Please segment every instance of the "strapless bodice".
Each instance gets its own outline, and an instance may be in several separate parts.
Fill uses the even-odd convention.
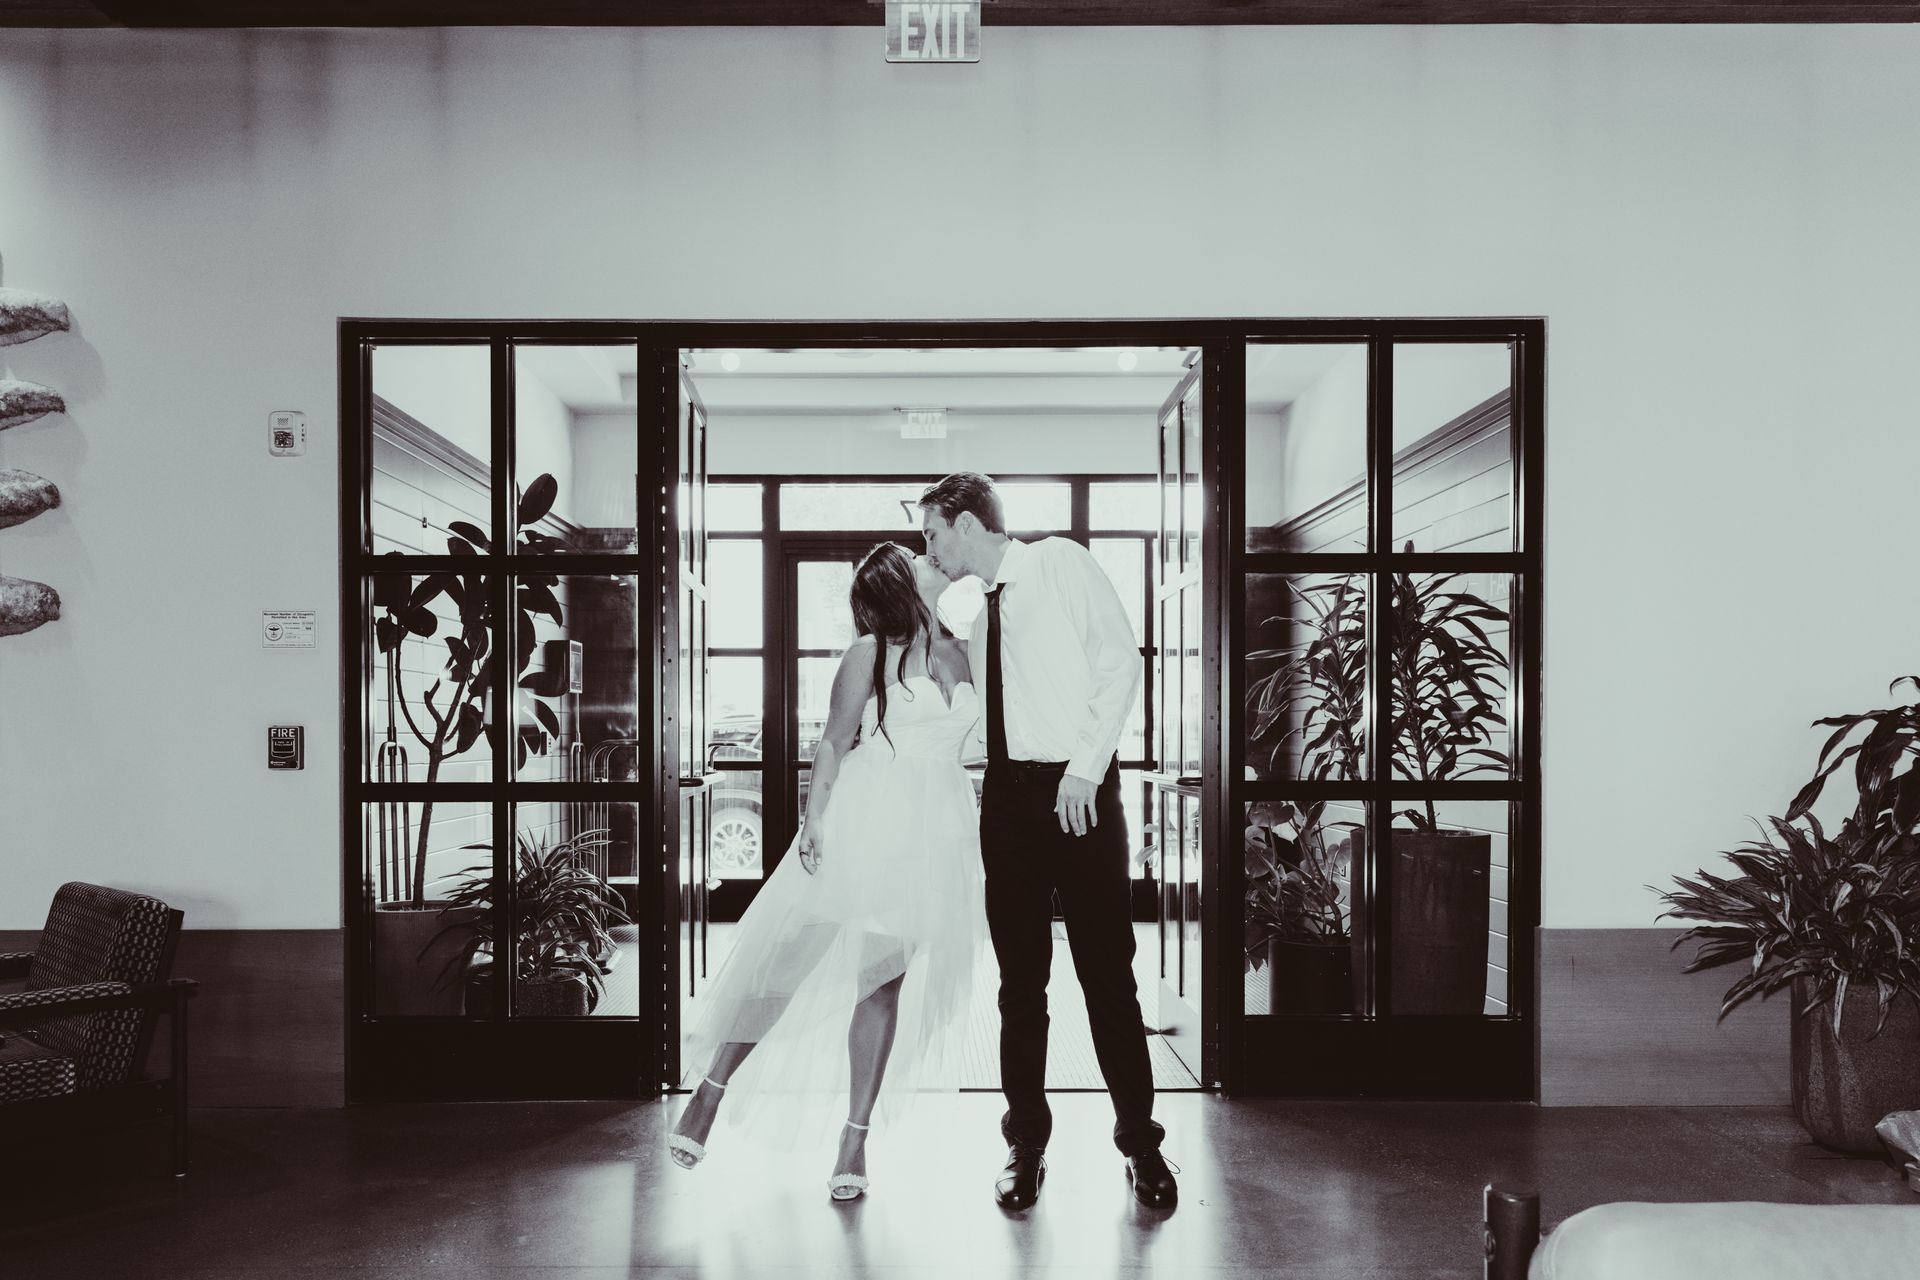
[[[861,741],[855,753],[871,752],[879,758],[929,758],[958,762],[960,749],[982,712],[973,684],[965,680],[955,686],[950,703],[937,680],[929,675],[913,675],[888,687],[885,733],[878,731],[878,696],[870,696],[863,720]]]

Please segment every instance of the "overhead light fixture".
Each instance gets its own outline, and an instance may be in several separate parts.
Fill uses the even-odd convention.
[[[728,350],[722,354],[720,360],[721,367],[728,372],[733,372],[739,369],[741,362],[739,354],[735,351]]]
[[[946,439],[946,409],[929,407],[898,407],[897,411],[902,415],[900,434],[902,439]]]
[[[1138,361],[1137,353],[1130,349],[1124,349],[1117,355],[1117,363],[1120,370],[1124,372],[1131,372],[1136,368]]]

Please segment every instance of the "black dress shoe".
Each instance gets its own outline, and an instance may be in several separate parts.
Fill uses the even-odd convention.
[[[1156,1149],[1128,1157],[1126,1168],[1136,1198],[1142,1203],[1151,1207],[1162,1208],[1173,1207],[1177,1202],[1177,1186],[1172,1172]]]
[[[1045,1162],[1042,1152],[1015,1144],[1009,1150],[1008,1161],[1001,1177],[996,1184],[996,1200],[1001,1208],[1009,1210],[1023,1210],[1032,1206],[1037,1200],[1045,1175]]]

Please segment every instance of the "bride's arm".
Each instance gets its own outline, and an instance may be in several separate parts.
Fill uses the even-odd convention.
[[[856,639],[843,655],[832,684],[829,715],[812,764],[808,812],[799,849],[805,866],[810,872],[822,854],[819,832],[842,759],[853,747],[862,722],[867,701],[872,693],[874,637],[864,636]]]

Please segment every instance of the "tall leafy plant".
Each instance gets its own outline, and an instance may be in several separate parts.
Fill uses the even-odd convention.
[[[1684,932],[1673,944],[1701,943],[1685,973],[1744,961],[1749,969],[1723,996],[1721,1016],[1755,994],[1771,993],[1801,978],[1809,983],[1806,1012],[1830,1006],[1833,1035],[1840,1034],[1848,990],[1869,983],[1877,996],[1877,1036],[1898,994],[1920,1000],[1920,701],[1915,704],[1816,720],[1814,725],[1834,727],[1818,758],[1815,775],[1797,794],[1784,817],[1769,817],[1760,840],[1741,844],[1725,855],[1739,875],[1674,877],[1679,889],[1655,893],[1670,907],[1657,918],[1703,921]],[[1830,777],[1849,759],[1855,760],[1856,805],[1831,836],[1810,811]],[[1911,682],[1920,694],[1920,677],[1903,677],[1892,688]],[[1856,742],[1847,741],[1862,726],[1868,732]]]
[[[1244,951],[1249,968],[1261,968],[1271,942],[1332,943],[1349,937],[1350,921],[1340,893],[1339,877],[1350,872],[1350,845],[1330,845],[1322,821],[1323,801],[1304,804],[1282,803],[1252,805],[1244,837],[1246,888]]]
[[[374,623],[376,649],[384,657],[389,698],[426,754],[426,783],[436,783],[446,762],[470,750],[484,736],[499,750],[498,724],[488,721],[487,698],[492,688],[495,657],[491,579],[477,570],[428,574],[409,589],[407,576],[395,573],[376,587],[376,600],[383,613]],[[523,768],[529,751],[542,753],[561,730],[556,714],[543,698],[557,692],[542,674],[526,675],[535,645],[534,614],[544,615],[561,625],[563,612],[554,592],[556,574],[519,574],[514,599],[516,669],[522,714],[516,717],[516,763]],[[399,656],[407,637],[430,638],[440,633],[441,617],[433,606],[443,598],[451,608],[453,629],[443,637],[448,651],[442,674],[420,695],[420,718],[406,691]],[[537,552],[559,544],[556,540],[527,527],[547,516],[557,495],[557,481],[542,473],[517,498],[518,552]],[[426,861],[435,801],[423,799],[403,894],[415,910],[426,907]],[[486,533],[469,522],[449,523],[448,554],[458,557],[476,557],[491,547]]]
[[[1363,756],[1366,679],[1364,589],[1357,576],[1341,575],[1304,586],[1288,578],[1284,586],[1301,611],[1300,617],[1281,615],[1263,619],[1262,628],[1300,629],[1295,643],[1250,652],[1249,664],[1274,663],[1273,670],[1253,682],[1248,691],[1249,743],[1264,759],[1268,775],[1278,774],[1296,751],[1300,762],[1298,778],[1314,781],[1358,779]]]
[[[1509,614],[1474,594],[1446,589],[1461,575],[1448,573],[1417,578],[1405,573],[1393,575],[1387,632],[1391,712],[1392,763],[1395,776],[1430,783],[1467,777],[1481,771],[1511,772],[1509,755],[1490,746],[1494,727],[1506,728],[1507,656],[1490,641],[1483,624],[1507,624]],[[1401,811],[1417,830],[1438,830],[1434,801],[1427,799],[1422,808]]]

